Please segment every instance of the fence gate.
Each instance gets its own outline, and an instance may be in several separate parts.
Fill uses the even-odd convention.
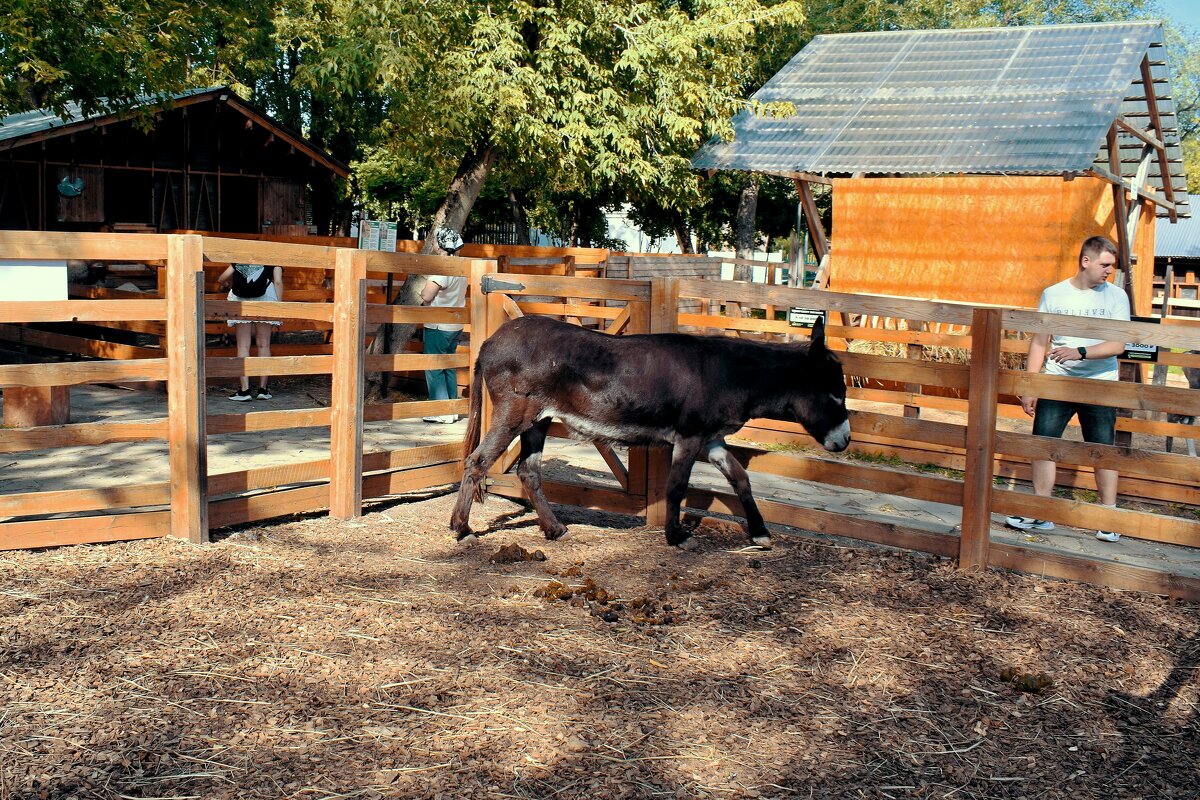
[[[655,289],[650,281],[623,280],[501,273],[483,275],[476,296],[487,298],[473,306],[472,329],[486,332],[480,343],[508,320],[528,315],[543,315],[614,335],[623,335],[653,332]],[[599,443],[594,445],[610,472],[601,480],[577,478],[567,480],[543,475],[543,489],[550,502],[647,516],[652,525],[661,480],[654,481],[667,462],[665,449],[632,447],[627,452]],[[525,493],[517,476],[509,473],[520,453],[520,439],[514,441],[489,472],[486,487],[491,494],[522,499]],[[571,438],[566,426],[556,420],[549,429],[548,454],[554,438]],[[491,404],[485,391],[481,436],[490,428]]]

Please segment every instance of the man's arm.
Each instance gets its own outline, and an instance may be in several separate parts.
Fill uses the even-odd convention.
[[[1125,352],[1126,347],[1125,343],[1116,341],[1107,341],[1086,347],[1086,360],[1095,360],[1115,356],[1119,356]],[[1077,347],[1060,346],[1051,350],[1048,357],[1052,360],[1060,363],[1070,361],[1080,361],[1080,353]]]
[[[429,305],[442,288],[432,280],[428,280],[421,293],[421,301],[423,305]]]
[[[1026,371],[1033,374],[1040,373],[1045,362],[1050,340],[1050,334],[1035,334],[1031,340],[1026,363]],[[1032,396],[1022,396],[1018,398],[1024,411],[1032,416],[1036,410],[1037,398]],[[1074,355],[1078,356],[1077,350]],[[1059,350],[1064,348],[1054,348]]]

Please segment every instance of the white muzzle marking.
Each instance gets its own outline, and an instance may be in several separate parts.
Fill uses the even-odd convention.
[[[845,449],[849,444],[851,437],[851,432],[848,419],[829,432],[822,442],[823,446],[829,451],[834,452],[839,452]]]

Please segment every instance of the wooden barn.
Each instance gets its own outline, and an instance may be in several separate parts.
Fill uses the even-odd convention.
[[[22,230],[153,232],[182,230],[291,236],[332,232],[335,182],[348,176],[347,167],[224,87],[196,90],[149,102],[130,112],[85,115],[77,105],[71,105],[62,117],[44,109],[16,114],[0,119],[0,228]]]
[[[1191,216],[1161,21],[958,30],[895,31],[817,36],[752,97],[759,103],[792,103],[796,112],[780,119],[743,113],[733,120],[735,135],[730,141],[712,140],[692,158],[695,169],[752,171],[795,178],[818,257],[827,258],[828,289],[1033,308],[1043,287],[1075,273],[1080,242],[1089,235],[1107,235],[1120,245],[1122,269],[1115,278],[1129,291],[1135,314],[1151,314],[1155,219]],[[832,228],[827,238],[813,201],[813,183],[832,186]]]

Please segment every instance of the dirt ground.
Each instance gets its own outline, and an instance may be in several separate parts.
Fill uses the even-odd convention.
[[[5,798],[851,798],[1197,798],[1195,767],[1200,761],[1200,608],[1149,596],[997,572],[957,573],[949,561],[822,538],[780,535],[773,551],[748,550],[738,528],[715,520],[700,526],[698,552],[676,552],[634,518],[562,508],[568,538],[545,543],[524,507],[496,498],[475,510],[474,526],[494,530],[473,546],[458,546],[445,529],[454,495],[434,494],[381,505],[353,523],[316,516],[242,529],[208,546],[161,540],[0,554],[0,795]]]

